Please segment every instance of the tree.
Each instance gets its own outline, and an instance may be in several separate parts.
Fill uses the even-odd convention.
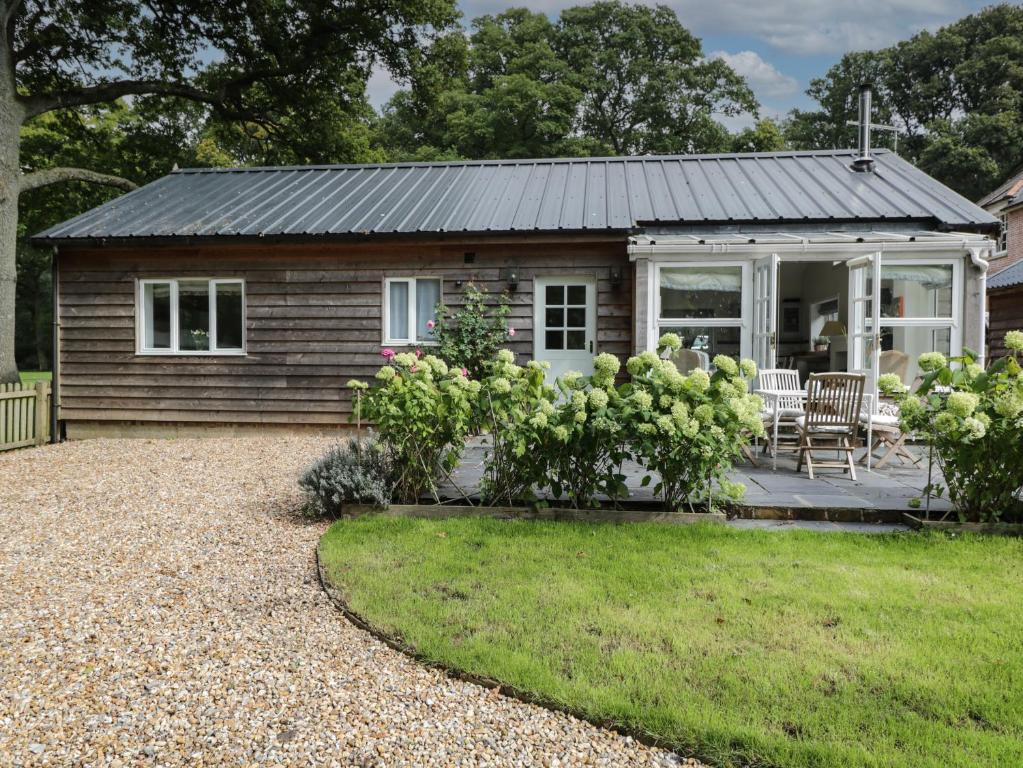
[[[0,19],[5,33],[0,38],[0,382],[17,378],[15,358],[16,253],[19,196],[56,182],[76,180],[128,189],[135,185],[130,180],[77,167],[23,168],[18,144],[22,126],[44,115],[111,103],[122,97],[158,97],[171,107],[187,102],[205,106],[217,121],[231,121],[275,136],[299,133],[323,94],[332,94],[334,110],[361,102],[370,69],[379,62],[398,73],[408,72],[409,52],[457,18],[452,0],[378,0],[372,4],[327,0],[0,0]]]
[[[751,128],[746,128],[731,137],[730,146],[730,151],[737,152],[769,152],[785,150],[788,146],[781,128],[776,122],[770,119],[762,119]]]
[[[388,105],[379,126],[380,141],[395,158],[430,159],[452,157],[483,158],[675,152],[723,150],[729,146],[729,133],[714,117],[756,111],[757,104],[743,80],[721,60],[705,61],[699,41],[682,26],[672,9],[629,5],[613,0],[565,10],[554,24],[544,14],[518,8],[474,19],[470,36],[453,35],[436,41],[432,49],[423,52],[413,70],[410,89],[397,92]]]
[[[611,148],[614,154],[675,153],[717,151],[728,146],[727,130],[715,119],[715,115],[734,116],[745,112],[756,113],[758,105],[746,82],[722,60],[704,58],[700,41],[683,26],[674,11],[666,6],[627,5],[617,0],[606,0],[563,10],[558,27],[558,49],[584,95],[581,104],[580,130],[583,134]]]
[[[899,152],[944,183],[973,200],[989,191],[1023,161],[1023,7],[1003,3],[966,17],[934,32],[925,31],[884,50],[848,54],[823,77],[812,81],[808,93],[821,104],[818,110],[792,113],[784,131],[789,142],[798,148],[847,147],[855,143],[855,129],[845,123],[856,118],[857,87],[861,81],[874,82],[877,93],[872,121],[896,126],[899,130]],[[875,134],[875,144],[891,144],[887,134]]]

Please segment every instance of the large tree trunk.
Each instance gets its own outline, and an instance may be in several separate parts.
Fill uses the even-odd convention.
[[[15,381],[19,379],[15,356],[15,313],[17,269],[16,264],[19,186],[20,182],[19,141],[23,110],[16,96],[9,51],[4,44],[0,49],[0,383]]]

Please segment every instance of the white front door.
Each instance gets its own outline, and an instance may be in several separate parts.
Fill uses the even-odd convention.
[[[549,382],[571,369],[588,376],[593,373],[592,359],[595,352],[596,334],[596,280],[592,277],[582,276],[566,277],[539,277],[534,279],[534,356],[537,360],[550,362],[550,367],[547,376]]]
[[[848,336],[848,367],[850,372],[863,373],[866,377],[865,393],[875,392],[879,358],[881,349],[879,328],[880,312],[880,253],[875,253],[848,261],[849,275],[849,316],[850,326]]]
[[[759,369],[776,369],[776,349],[779,257],[776,253],[754,261],[753,329],[752,330],[754,359]]]

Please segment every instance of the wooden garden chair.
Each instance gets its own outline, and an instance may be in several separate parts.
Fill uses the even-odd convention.
[[[865,376],[861,374],[837,373],[811,374],[807,383],[805,414],[795,418],[795,424],[800,436],[799,452],[797,460],[797,472],[801,471],[805,458],[809,476],[813,480],[815,468],[840,468],[850,473],[852,479],[856,480],[853,454],[855,450],[865,383]],[[813,454],[823,452],[845,454],[844,460],[815,459]]]

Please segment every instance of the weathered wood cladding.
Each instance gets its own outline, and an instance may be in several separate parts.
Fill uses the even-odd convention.
[[[511,323],[518,333],[509,345],[524,360],[532,355],[533,296],[531,279],[536,275],[594,275],[598,285],[597,346],[625,358],[632,351],[633,284],[624,239],[496,239],[492,241],[301,244],[103,247],[62,249],[59,260],[61,293],[60,298],[61,418],[70,421],[347,424],[351,406],[348,378],[371,377],[381,364],[383,278],[436,275],[443,279],[443,299],[450,307],[460,306],[465,283],[472,282],[496,294],[508,286],[501,276],[502,267],[517,266],[521,278],[511,297]],[[245,280],[247,354],[243,356],[149,356],[136,354],[136,280],[143,277],[240,277]],[[612,265],[621,269],[624,279],[616,286],[608,279]]]
[[[1023,329],[1023,284],[1007,288],[990,291],[988,295],[988,310],[989,314],[988,329],[988,360],[993,361],[1008,354],[1009,351],[1005,345],[1005,334],[1009,331]]]

